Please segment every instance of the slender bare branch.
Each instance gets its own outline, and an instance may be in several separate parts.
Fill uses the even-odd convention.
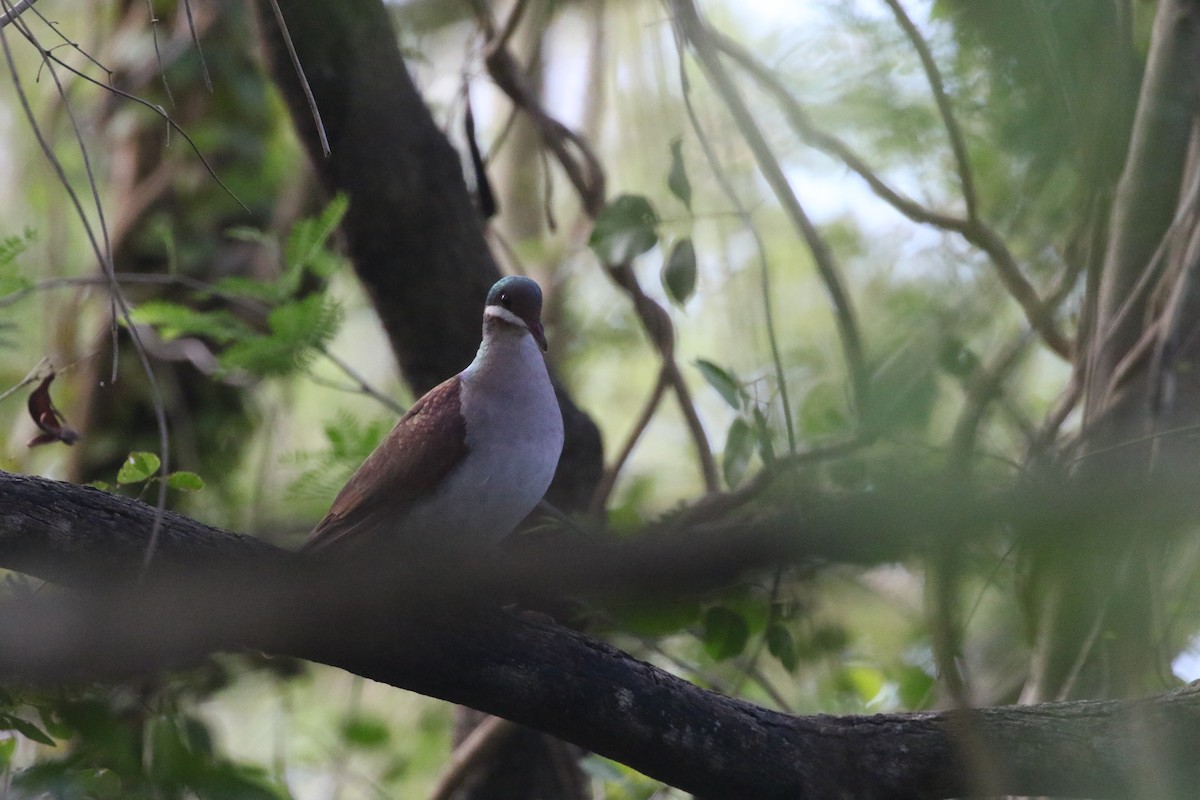
[[[158,33],[158,26],[159,20],[154,11],[153,0],[146,0],[147,9],[151,28],[153,45],[159,74],[167,100],[173,108],[175,104],[173,95],[166,74],[159,42]]]
[[[528,114],[540,133],[543,141],[563,169],[581,200],[584,214],[593,221],[605,205],[605,173],[589,144],[584,139],[547,113],[529,86],[514,57],[503,44],[489,6],[481,0],[472,0],[477,20],[487,39],[485,60],[491,77],[517,108]],[[662,370],[678,401],[696,450],[706,490],[711,492],[719,490],[719,475],[703,426],[690,395],[690,391],[674,357],[674,328],[666,311],[644,293],[630,264],[606,265],[609,277],[629,296],[641,324],[662,358]]]
[[[202,75],[204,83],[208,91],[212,92],[214,88],[204,52],[195,23],[193,15],[191,0],[183,0],[184,7],[189,31],[200,62]]]
[[[521,729],[518,725],[500,717],[491,716],[474,728],[470,733],[452,752],[450,762],[428,796],[429,800],[449,800],[473,772],[477,765],[496,754],[508,738]]]
[[[592,514],[600,514],[605,507],[609,496],[625,464],[653,418],[668,385],[668,380],[664,369],[660,368],[653,390],[624,444],[612,463],[606,470],[596,488],[589,509]]]
[[[282,38],[308,106],[323,153],[327,158],[331,152],[327,134],[311,87],[305,74],[280,6],[277,0],[268,0],[272,9]]]
[[[1036,329],[1050,349],[1066,360],[1071,360],[1075,345],[1062,334],[1031,283],[1024,276],[1015,258],[1001,237],[978,217],[959,218],[932,210],[898,192],[880,178],[861,156],[839,139],[816,126],[790,91],[775,74],[738,43],[716,31],[709,31],[717,48],[741,66],[779,103],[791,125],[806,141],[840,161],[861,178],[876,195],[912,221],[957,233],[988,256],[1006,289],[1021,307],[1031,325]]]
[[[10,4],[0,15],[0,28],[6,27],[14,21],[25,11],[34,5],[37,0],[18,0]]]
[[[733,205],[736,213],[744,228],[751,233],[758,254],[761,300],[764,311],[764,323],[781,404],[789,452],[796,453],[797,441],[785,372],[774,323],[770,284],[770,267],[767,258],[765,245],[749,211],[735,190],[701,124],[691,99],[690,86],[686,71],[686,63],[680,46],[678,63],[684,104],[690,123],[712,172],[726,197]]]
[[[962,130],[952,109],[942,76],[928,44],[898,0],[885,0],[919,57],[954,154],[968,219],[978,218],[977,199],[972,169]]]
[[[693,0],[669,0],[680,34],[692,47],[709,81],[728,108],[735,123],[753,152],[764,177],[776,195],[789,219],[808,246],[834,309],[844,356],[849,374],[856,411],[861,415],[865,410],[869,394],[869,380],[857,316],[840,270],[832,251],[804,210],[766,139],[724,66],[707,24],[701,18]]]

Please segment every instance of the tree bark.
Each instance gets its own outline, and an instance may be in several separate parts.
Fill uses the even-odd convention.
[[[411,580],[364,572],[361,565],[319,563],[168,513],[153,573],[133,581],[154,513],[151,506],[74,485],[0,473],[0,564],[93,589],[79,594],[45,591],[10,597],[0,611],[0,671],[6,678],[36,681],[141,673],[190,661],[217,649],[251,648],[321,661],[370,678],[512,719],[611,758],[687,791],[720,798],[934,798],[992,794],[1190,797],[1200,776],[1193,743],[1200,738],[1200,688],[1189,688],[1145,700],[1062,703],[965,711],[857,716],[792,716],[706,691],[587,636],[543,620],[503,611],[477,594],[495,591],[479,578],[494,570],[454,564],[445,575],[411,570]],[[989,786],[976,784],[980,760],[988,762]]]

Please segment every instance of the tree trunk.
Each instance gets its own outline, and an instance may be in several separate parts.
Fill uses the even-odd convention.
[[[1195,437],[1162,434],[1199,421],[1200,383],[1195,372],[1200,345],[1195,334],[1200,317],[1196,284],[1198,223],[1195,182],[1200,178],[1195,156],[1196,116],[1200,103],[1200,1],[1160,0],[1128,151],[1112,207],[1102,271],[1089,284],[1092,317],[1084,366],[1084,423],[1077,452],[1072,455],[1077,479],[1110,487],[1147,514],[1122,528],[1099,531],[1086,547],[1064,549],[1055,533],[1031,550],[1036,627],[1034,668],[1022,700],[1033,701],[1073,696],[1124,696],[1160,685],[1172,647],[1161,624],[1165,587],[1160,577],[1177,543],[1147,520],[1152,511],[1139,500],[1160,476],[1176,475],[1196,462]]]

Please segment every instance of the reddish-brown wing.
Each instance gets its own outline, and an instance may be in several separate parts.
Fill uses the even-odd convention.
[[[456,376],[437,386],[417,401],[353,475],[339,493],[326,517],[316,526],[305,546],[306,550],[338,548],[398,529],[403,519],[416,500],[432,490],[467,454],[465,423],[460,412],[460,381]]]

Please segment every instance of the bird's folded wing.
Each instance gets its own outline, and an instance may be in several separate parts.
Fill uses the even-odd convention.
[[[305,551],[360,544],[377,535],[386,536],[391,529],[398,533],[404,517],[416,502],[434,491],[435,487],[459,464],[467,452],[465,422],[461,413],[460,396],[461,382],[457,376],[430,390],[402,417],[385,439],[358,469],[339,493],[326,517],[316,526],[305,545]]]

